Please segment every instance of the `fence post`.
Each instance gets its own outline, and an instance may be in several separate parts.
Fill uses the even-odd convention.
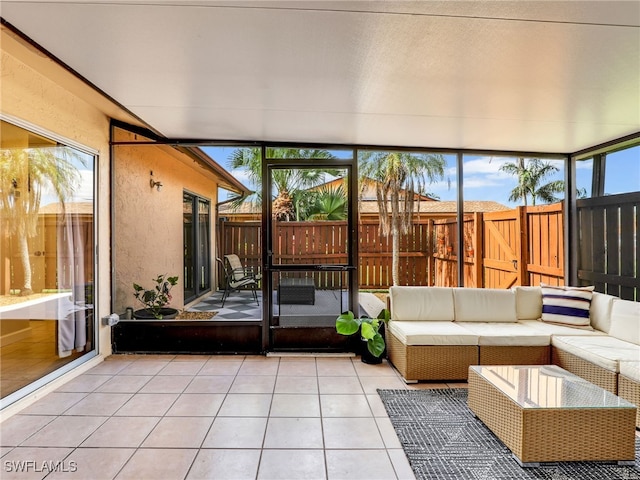
[[[527,212],[526,207],[520,206],[517,207],[516,224],[516,230],[519,234],[519,238],[516,244],[516,257],[518,260],[517,276],[518,274],[517,284],[523,286],[529,285],[528,262],[529,264],[528,253],[528,229]]]
[[[484,233],[483,216],[482,212],[475,212],[473,220],[474,222],[474,240],[473,275],[476,288],[484,288],[483,267],[484,252],[483,235]]]
[[[435,239],[434,223],[433,219],[428,219],[427,226],[427,235],[428,239],[427,252],[427,277],[426,286],[432,286],[435,284],[434,280],[435,276],[434,269],[434,259],[435,245],[434,247]]]

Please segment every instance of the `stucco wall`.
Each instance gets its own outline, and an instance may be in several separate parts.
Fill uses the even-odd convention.
[[[69,140],[98,152],[96,168],[96,174],[99,182],[96,194],[97,209],[98,249],[99,264],[95,273],[96,284],[98,288],[96,315],[99,318],[110,313],[109,224],[109,119],[101,110],[90,104],[78,95],[60,85],[69,83],[69,74],[45,58],[33,52],[31,48],[20,44],[3,30],[1,58],[2,84],[0,91],[0,112],[45,130],[58,137]],[[111,354],[111,343],[110,328],[99,326],[99,352],[106,355]],[[42,66],[48,70],[48,76],[43,75],[41,71],[31,65]],[[87,88],[81,82],[77,80],[78,89]],[[50,77],[53,71],[59,78]]]
[[[115,199],[115,219],[114,232],[116,240],[115,257],[116,288],[115,311],[121,313],[129,306],[138,309],[143,307],[133,296],[133,282],[147,288],[155,286],[152,281],[158,274],[179,275],[179,282],[172,291],[172,300],[170,306],[180,309],[184,307],[184,294],[183,190],[187,190],[211,201],[211,236],[213,249],[214,209],[217,198],[217,183],[202,172],[201,168],[185,155],[167,146],[116,146],[114,151]],[[130,133],[118,130],[115,139],[119,141],[141,139]],[[161,191],[150,187],[151,171],[153,178],[163,184]]]
[[[44,130],[63,140],[67,140],[97,152],[96,174],[98,181],[96,194],[97,212],[97,251],[99,262],[95,276],[97,291],[96,318],[111,314],[111,263],[110,239],[113,232],[116,242],[114,257],[116,292],[113,310],[121,314],[127,305],[137,308],[132,292],[133,281],[151,287],[151,279],[161,273],[178,275],[180,283],[173,290],[172,307],[183,308],[183,263],[182,196],[185,189],[211,201],[211,247],[215,248],[215,204],[217,200],[217,176],[185,155],[169,147],[116,147],[117,155],[114,159],[115,191],[115,223],[110,230],[110,117],[134,124],[140,124],[137,120],[3,27],[0,33],[0,68],[2,72],[2,87],[0,91],[0,110],[3,114]],[[99,325],[99,352],[107,356],[111,353],[111,328]],[[154,171],[154,178],[164,184],[161,191],[149,188],[150,171]],[[134,139],[129,133],[120,132],[120,139]]]

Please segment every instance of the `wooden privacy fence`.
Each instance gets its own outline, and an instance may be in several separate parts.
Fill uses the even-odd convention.
[[[640,234],[640,192],[636,192],[577,200],[578,244],[578,281],[583,285],[595,285],[595,290],[629,300],[640,301],[640,252],[638,238]]]
[[[562,202],[550,205],[527,207],[518,207],[513,210],[485,213],[475,213],[464,217],[464,285],[468,287],[497,288],[509,288],[515,285],[537,285],[541,282],[553,285],[564,285],[564,240]],[[435,220],[436,250],[433,255],[435,259],[435,286],[457,286],[457,223],[455,219]]]
[[[564,242],[562,204],[537,207],[519,207],[514,210],[466,215],[464,219],[464,285],[470,287],[508,288],[514,285],[536,285],[542,282],[559,286],[564,283],[563,258]],[[437,219],[423,217],[414,222],[411,232],[400,239],[400,285],[457,286],[457,223],[455,218]],[[328,221],[324,222],[274,222],[273,260],[275,264],[303,263],[308,264],[344,264],[347,260],[348,236],[346,221]],[[377,219],[363,219],[359,224],[359,248],[358,273],[359,287],[363,289],[387,289],[392,283],[392,238],[381,236]],[[245,264],[257,268],[261,266],[260,222],[220,221],[220,254],[237,253]],[[318,288],[336,288],[340,281],[339,274],[333,272],[313,273]]]
[[[93,282],[93,215],[69,213],[65,216],[50,214],[38,216],[37,236],[28,239],[30,264],[32,276],[31,281],[33,291],[39,293],[45,290],[68,289],[75,287],[74,283],[81,279],[83,283]],[[6,295],[10,292],[20,290],[24,284],[24,271],[18,246],[19,240],[16,235],[0,235],[0,252],[2,259],[2,272],[0,276],[0,295]]]
[[[346,221],[324,221],[322,222],[274,222],[273,260],[275,264],[313,263],[330,264],[347,264],[348,231]],[[360,288],[368,289],[387,288],[392,284],[391,266],[392,262],[391,238],[380,236],[378,220],[364,220],[358,224],[360,239],[358,269]],[[407,285],[430,285],[427,274],[430,248],[429,241],[429,232],[433,231],[428,221],[414,223],[411,233],[401,238],[400,273],[401,283]],[[259,269],[261,265],[260,221],[220,221],[220,254],[237,253],[245,264]],[[314,277],[318,288],[337,288],[340,284],[340,274],[333,272],[315,272]]]

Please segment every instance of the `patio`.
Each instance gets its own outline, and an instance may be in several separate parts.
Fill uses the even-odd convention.
[[[114,355],[84,374],[69,382],[3,423],[2,436],[3,478],[26,478],[25,474],[14,471],[19,462],[36,462],[30,470],[28,478],[44,478],[49,471],[36,472],[46,461],[61,462],[54,478],[190,478],[235,478],[406,479],[414,476],[376,390],[380,388],[465,388],[466,384],[436,384],[407,386],[386,362],[381,365],[367,365],[354,358],[299,356],[268,357],[256,356],[154,356]]]
[[[255,321],[262,318],[262,303],[257,304],[249,291],[232,292],[225,302],[225,306],[221,307],[223,291],[218,291],[187,309],[187,311],[198,312],[216,311],[213,320]],[[288,322],[309,323],[309,317],[317,316],[319,322],[313,324],[317,326],[318,324],[333,326],[335,322],[335,317],[341,313],[343,308],[347,303],[347,292],[342,292],[342,303],[336,290],[316,290],[318,301],[313,305],[279,305],[274,291],[274,313],[277,314],[282,308],[282,317],[288,317]],[[372,294],[367,292],[360,292],[360,315],[376,316],[385,305]]]
[[[37,378],[19,379],[28,385],[14,407],[28,406],[0,424],[1,478],[258,478],[385,479],[416,478],[375,389],[466,389],[466,383],[406,385],[390,364],[365,365],[356,357],[247,355],[264,349],[268,320],[257,303],[230,299],[223,310],[214,295],[191,309],[218,311],[210,324],[225,350],[203,350],[213,343],[198,331],[198,321],[182,323],[197,333],[165,335],[165,347],[194,355],[115,355],[117,330],[102,320],[131,304],[131,284],[164,272],[190,272],[196,286],[213,250],[195,248],[205,236],[215,246],[218,219],[211,215],[223,202],[218,190],[248,194],[251,190],[204,151],[209,146],[259,148],[266,166],[268,149],[295,146],[371,152],[413,149],[420,153],[443,152],[452,160],[456,226],[478,182],[471,174],[497,165],[496,157],[543,157],[563,164],[565,217],[553,228],[564,237],[547,265],[522,257],[491,259],[528,284],[539,284],[549,272],[567,284],[595,284],[596,290],[628,299],[638,299],[638,222],[627,221],[640,211],[638,184],[614,189],[604,181],[618,171],[636,179],[637,154],[627,165],[616,154],[639,147],[638,86],[638,2],[551,2],[541,9],[538,2],[461,2],[358,2],[357,8],[337,2],[252,3],[246,7],[207,0],[196,2],[4,2],[2,12],[3,95],[1,109],[5,150],[48,146],[80,152],[88,161],[78,198],[89,199],[86,250],[52,235],[31,254],[39,266],[57,250],[83,252],[72,266],[95,282],[95,334],[84,352],[96,366],[73,364],[77,371],[56,370],[53,384],[33,359],[52,353],[57,330],[46,324],[46,345],[12,344],[3,356],[2,389],[27,371]],[[465,264],[482,257],[475,237],[475,254],[466,253],[462,223],[438,258],[457,282],[465,276]],[[31,177],[20,172],[3,183],[13,201],[33,191]],[[181,306],[216,285],[213,273],[189,295],[177,288],[174,303]],[[76,272],[58,259],[46,271],[49,282],[59,282],[60,272]],[[254,258],[265,262],[268,214]],[[146,331],[124,336],[136,349],[152,336]],[[424,271],[421,262],[436,251],[408,257],[408,264]],[[587,198],[581,198],[579,173],[589,170]],[[479,274],[458,284],[481,286]],[[3,252],[6,273],[14,255]],[[524,267],[535,264],[537,270],[527,279]],[[7,281],[3,294],[16,289]],[[268,164],[274,171],[286,164]],[[360,288],[378,288],[361,281]],[[357,174],[357,157],[350,160]]]

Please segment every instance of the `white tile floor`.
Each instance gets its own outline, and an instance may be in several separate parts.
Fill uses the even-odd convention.
[[[124,356],[116,355],[66,384],[0,425],[2,479],[173,479],[407,479],[415,478],[375,388],[425,388],[466,387],[466,384],[407,386],[386,362],[381,365],[365,365],[357,358],[230,356]]]

